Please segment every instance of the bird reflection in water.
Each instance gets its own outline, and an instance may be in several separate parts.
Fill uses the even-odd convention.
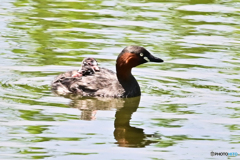
[[[114,125],[115,129],[113,133],[118,145],[122,147],[144,147],[153,143],[158,143],[160,140],[160,136],[155,133],[151,134],[146,134],[144,133],[144,129],[130,126],[130,121],[133,113],[136,112],[138,107],[139,107],[140,97],[128,98],[124,99],[104,98],[72,98],[71,96],[72,101],[70,105],[72,107],[77,108],[82,111],[81,114],[81,119],[84,120],[93,120],[97,117],[95,117],[97,110],[110,110],[117,109],[115,116],[115,118]]]

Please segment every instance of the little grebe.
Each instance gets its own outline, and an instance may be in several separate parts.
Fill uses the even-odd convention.
[[[134,77],[131,73],[132,68],[144,63],[149,62],[163,62],[163,60],[152,55],[143,47],[137,46],[128,46],[122,50],[118,57],[116,61],[116,74],[112,71],[105,68],[98,68],[96,60],[91,61],[90,63],[86,63],[85,68],[90,68],[92,74],[88,74],[84,75],[85,74],[75,73],[79,71],[73,71],[67,72],[56,77],[51,86],[53,91],[57,93],[62,95],[69,94],[75,94],[83,96],[102,97],[110,97],[119,98],[134,97],[142,95],[141,94],[140,88],[138,83]],[[84,68],[84,60],[83,62],[82,68]],[[68,84],[68,86],[65,85]]]
[[[78,77],[90,75],[95,73],[95,71],[99,71],[99,69],[97,61],[93,58],[85,58],[82,62],[81,68],[77,71],[79,72],[76,72],[72,73],[72,77]]]

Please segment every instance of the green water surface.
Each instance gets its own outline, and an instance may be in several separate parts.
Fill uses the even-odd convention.
[[[128,160],[151,159],[223,159],[235,157],[218,156],[212,157],[209,152],[237,152],[240,156],[240,36],[240,2],[236,0],[131,0],[126,1],[93,0],[89,1],[83,0],[1,0],[0,11],[0,140],[0,160],[18,159],[22,160],[29,159],[59,160],[80,159]],[[78,99],[71,97],[67,98],[54,95],[50,89],[50,83],[56,75],[69,70],[78,69],[84,57],[93,57],[97,59],[101,67],[105,67],[115,71],[115,61],[117,56],[124,47],[130,45],[140,45],[148,49],[154,55],[165,60],[163,64],[149,63],[133,68],[133,74],[141,85],[142,97],[126,99],[82,98]]]

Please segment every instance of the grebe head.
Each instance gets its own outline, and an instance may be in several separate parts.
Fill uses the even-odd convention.
[[[125,68],[125,67],[130,69],[144,63],[149,62],[164,62],[163,60],[159,58],[154,56],[148,51],[143,47],[137,46],[126,46],[119,55],[117,59],[117,68],[120,67]]]
[[[97,59],[91,58],[85,58],[82,62],[82,64],[79,70],[77,71],[79,72],[86,71],[90,71],[94,73],[95,71],[99,71],[100,70],[98,66],[98,64],[96,60]]]

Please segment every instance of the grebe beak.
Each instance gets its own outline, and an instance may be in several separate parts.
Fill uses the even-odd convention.
[[[149,55],[144,57],[145,60],[149,62],[163,62],[165,61],[161,59],[150,54]]]

